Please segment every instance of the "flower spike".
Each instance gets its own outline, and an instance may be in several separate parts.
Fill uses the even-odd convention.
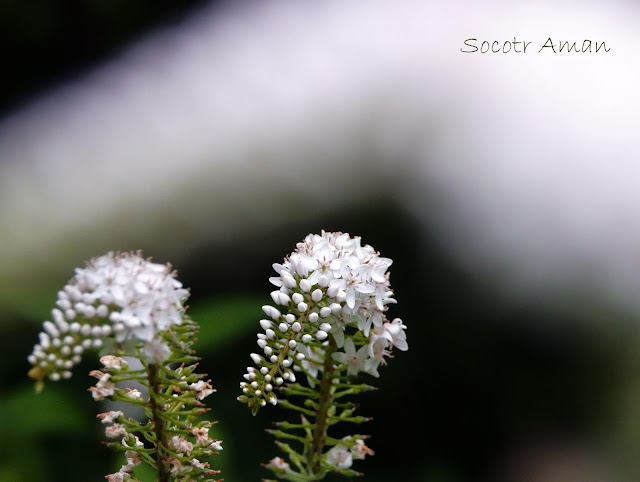
[[[340,397],[371,389],[368,385],[357,385],[352,382],[363,372],[378,378],[378,369],[392,354],[392,349],[407,350],[406,327],[398,317],[389,322],[386,316],[388,305],[396,302],[390,286],[388,269],[392,263],[391,259],[382,257],[370,245],[362,245],[360,237],[351,237],[346,233],[322,231],[320,235],[309,234],[284,261],[272,265],[278,276],[271,277],[270,282],[278,288],[270,294],[275,306],[262,306],[267,318],[259,322],[264,333],[259,333],[257,343],[263,354],[250,354],[255,366],[249,367],[240,386],[243,393],[237,399],[248,405],[254,415],[268,404],[279,404],[302,413],[304,422],[296,425],[284,424],[283,428],[303,429],[306,436],[288,434],[280,430],[271,432],[278,437],[303,441],[302,453],[297,452],[287,444],[283,444],[293,466],[277,457],[264,466],[286,480],[317,480],[329,470],[353,476],[349,468],[353,460],[373,453],[358,436],[330,443],[326,433],[328,426],[340,421],[365,421],[365,417],[352,417],[353,404],[335,401]],[[281,398],[281,394],[304,396],[308,401],[301,407]],[[308,387],[296,382],[296,371],[307,377]],[[315,423],[308,422],[306,417],[314,417]],[[354,446],[358,456],[351,452]]]
[[[222,449],[221,441],[209,438],[208,432],[213,423],[199,418],[207,411],[202,400],[216,391],[204,375],[195,373],[198,359],[192,349],[198,327],[185,313],[183,303],[189,293],[176,278],[169,265],[156,264],[136,253],[108,253],[89,262],[85,268],[77,269],[74,277],[58,295],[57,308],[52,311],[53,322],[45,321],[38,341],[28,358],[33,367],[29,373],[41,391],[44,379],[54,381],[70,377],[73,366],[79,363],[84,350],[103,348],[106,353],[99,359],[104,368],[89,372],[98,382],[88,390],[96,401],[109,400],[144,408],[148,421],[143,423],[127,417],[124,411],[111,411],[97,415],[105,427],[106,438],[115,440],[106,445],[124,453],[127,461],[118,472],[105,476],[108,481],[136,481],[135,468],[143,462],[156,469],[158,482],[209,480],[220,471],[211,469],[208,462],[199,462]],[[139,369],[130,368],[124,355],[138,360]]]

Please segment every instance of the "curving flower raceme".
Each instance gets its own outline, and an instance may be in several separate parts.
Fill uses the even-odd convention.
[[[387,304],[396,303],[390,286],[388,269],[392,263],[391,259],[383,257],[369,245],[362,245],[360,237],[351,237],[346,233],[323,232],[319,235],[309,234],[282,263],[272,265],[278,275],[269,279],[278,289],[271,293],[275,306],[262,306],[267,318],[261,320],[260,325],[264,332],[258,334],[257,343],[263,353],[250,355],[256,366],[248,367],[241,386],[243,393],[238,400],[248,403],[254,414],[268,403],[277,404],[274,388],[286,382],[295,382],[294,369],[305,372],[312,387],[317,381],[317,373],[323,369],[326,348],[331,340],[335,348],[330,355],[334,362],[348,366],[348,376],[364,372],[377,377],[379,366],[385,364],[393,349],[407,350],[406,327],[398,317],[391,322],[386,319]]]
[[[182,324],[184,310],[183,303],[189,293],[176,278],[169,265],[153,263],[138,253],[111,253],[92,259],[85,268],[77,268],[74,276],[58,294],[57,307],[51,311],[53,321],[45,321],[38,340],[27,360],[34,366],[29,375],[39,381],[47,378],[54,381],[71,377],[73,366],[79,363],[83,352],[91,348],[100,348],[106,339],[112,339],[117,343],[124,343],[130,340],[143,343],[142,353],[150,362],[159,363],[168,356],[169,350],[158,335],[173,325]]]

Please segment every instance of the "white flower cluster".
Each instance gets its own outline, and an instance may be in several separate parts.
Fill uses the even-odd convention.
[[[154,356],[168,356],[168,349],[161,344],[157,335],[171,326],[182,322],[183,304],[189,293],[176,278],[169,265],[153,263],[141,257],[140,253],[111,253],[92,259],[85,268],[78,268],[74,277],[58,294],[57,307],[51,311],[53,321],[45,321],[39,339],[28,359],[34,367],[29,374],[39,380],[48,378],[54,381],[70,377],[72,367],[80,362],[82,353],[88,349],[101,347],[105,338],[112,337],[118,343],[131,339],[143,342],[145,351]]]
[[[258,334],[258,344],[265,354],[250,354],[257,367],[249,367],[241,385],[244,395],[238,399],[247,402],[254,410],[269,403],[278,403],[272,388],[286,381],[295,382],[295,376],[291,368],[297,367],[315,375],[322,366],[322,353],[329,336],[333,337],[338,348],[344,350],[333,354],[333,360],[348,365],[348,373],[355,376],[360,370],[378,377],[377,369],[394,347],[404,351],[408,349],[404,325],[399,318],[389,322],[385,316],[388,304],[396,302],[390,288],[388,270],[393,260],[381,256],[369,245],[362,246],[360,237],[351,237],[345,233],[323,232],[319,235],[308,235],[282,263],[272,265],[278,276],[270,278],[270,282],[279,288],[270,294],[277,307],[265,305],[263,310],[269,318],[259,321],[264,333]],[[356,333],[360,333],[357,343],[362,346],[356,351],[354,342]]]

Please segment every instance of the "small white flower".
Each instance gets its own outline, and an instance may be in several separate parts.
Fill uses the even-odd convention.
[[[338,469],[347,469],[352,466],[353,459],[353,455],[351,451],[345,446],[341,444],[337,444],[328,451],[325,456],[326,463]]]
[[[269,468],[269,466],[275,468],[279,470],[289,470],[290,466],[285,460],[280,457],[273,457],[275,458],[271,459],[267,465]]]
[[[98,401],[102,400],[106,397],[112,396],[115,392],[115,384],[109,380],[111,376],[110,374],[106,374],[97,370],[91,371],[90,375],[99,379],[95,386],[88,389],[91,391],[94,400]]]
[[[180,476],[190,472],[194,467],[183,465],[181,461],[174,457],[172,457],[167,460],[167,465],[169,466],[169,470],[170,474],[176,476]]]
[[[196,468],[203,470],[207,469],[209,468],[209,464],[205,462],[204,464],[197,459],[194,458],[190,460],[191,465]]]
[[[347,365],[348,375],[356,376],[359,371],[364,371],[365,362],[368,356],[368,348],[367,344],[356,351],[355,344],[351,338],[346,338],[344,344],[344,352],[337,352],[332,354],[333,359],[339,362]]]
[[[137,389],[132,389],[127,387],[126,390],[127,391],[126,396],[132,399],[139,399],[142,397],[142,393]]]
[[[387,333],[391,336],[391,340],[394,346],[400,350],[404,351],[408,350],[408,345],[406,339],[406,334],[404,330],[407,328],[399,318],[395,318],[391,323],[386,323],[383,325]]]
[[[389,351],[387,350],[392,340],[391,336],[384,327],[376,327],[371,332],[369,338],[368,351],[368,355],[372,358],[383,364],[387,362],[383,358],[389,355]]]
[[[96,416],[96,417],[100,419],[103,424],[108,424],[112,423],[118,418],[124,415],[122,411],[108,411],[110,412],[101,413]]]
[[[189,384],[190,389],[196,392],[196,396],[198,400],[202,400],[216,391],[211,384],[211,380],[207,381],[200,380],[195,383]]]
[[[184,438],[177,435],[172,437],[169,445],[179,453],[185,453],[188,455],[190,455],[193,449],[193,444]]]
[[[364,459],[366,455],[374,455],[374,451],[369,448],[361,439],[357,439],[354,445],[350,449],[354,459]]]
[[[324,353],[321,348],[311,348],[307,350],[307,355],[301,364],[308,374],[307,379],[310,386],[314,388],[315,384],[313,378],[318,378],[318,372],[323,369]]]
[[[159,365],[164,363],[169,357],[171,351],[167,343],[159,339],[154,339],[143,346],[140,353],[147,363]]]
[[[105,428],[105,433],[108,438],[118,438],[122,436],[127,434],[127,432],[123,425],[122,425],[118,423],[115,423]]]
[[[125,451],[126,463],[126,467],[132,468],[141,464],[142,463],[142,459],[140,453],[136,451]]]
[[[336,342],[337,348],[342,348],[345,342],[345,335],[344,337],[345,328],[342,320],[336,319],[335,320],[330,331],[330,332]]]
[[[192,429],[192,433],[196,438],[198,444],[203,445],[207,445],[210,441],[211,440],[208,435],[209,429],[209,427],[203,427],[201,428],[196,428]]]
[[[105,476],[108,482],[122,482],[126,479],[124,477],[130,475],[125,472],[119,471],[119,472]]]

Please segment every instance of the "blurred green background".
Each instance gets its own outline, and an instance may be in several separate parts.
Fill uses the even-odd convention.
[[[224,452],[211,461],[227,481],[252,481],[268,475],[259,465],[280,453],[264,430],[287,415],[275,408],[261,411],[256,418],[235,400],[255,343],[262,305],[269,303],[271,264],[282,260],[306,234],[324,229],[350,232],[395,261],[389,272],[398,303],[390,308],[391,317],[401,317],[408,327],[409,352],[398,352],[377,380],[367,379],[381,390],[360,397],[360,413],[375,419],[358,430],[372,435],[369,445],[377,455],[355,465],[367,481],[403,480],[445,482],[535,480],[640,480],[640,465],[635,454],[640,445],[638,336],[635,321],[609,311],[577,316],[571,306],[581,300],[565,300],[567,308],[511,299],[457,264],[414,217],[392,199],[382,198],[343,206],[334,212],[310,212],[306,220],[283,224],[272,231],[229,236],[225,242],[195,246],[186,240],[180,263],[174,263],[181,281],[192,290],[189,313],[202,326],[198,344],[202,372],[208,373],[219,392],[208,399],[212,418],[220,421],[214,436],[223,440]],[[101,480],[120,466],[122,459],[102,446],[103,430],[95,415],[104,409],[86,392],[92,381],[87,372],[97,367],[97,355],[87,356],[70,381],[49,385],[37,396],[27,376],[27,357],[55,301],[57,291],[74,273],[71,265],[66,275],[43,273],[42,281],[0,307],[0,482],[81,482]],[[203,2],[154,1],[88,1],[68,2],[4,0],[0,5],[0,30],[13,56],[5,60],[5,73],[0,78],[0,112],[7,113],[39,94],[100,63],[155,26],[174,23]],[[117,250],[140,249],[160,263],[174,260],[155,257],[154,248],[160,240],[142,240],[135,246],[124,243],[107,246]],[[105,246],[96,245],[94,255],[103,254]],[[11,279],[1,289],[11,291]],[[82,254],[91,250],[91,246],[82,245]],[[171,242],[180,246],[179,234]],[[69,250],[77,241],[70,237]]]
[[[279,453],[264,429],[287,416],[275,408],[261,411],[255,418],[235,399],[255,341],[262,305],[269,302],[271,263],[281,260],[307,232],[341,229],[360,236],[394,261],[391,279],[399,304],[391,307],[391,316],[401,316],[408,327],[409,352],[398,352],[374,383],[381,390],[361,396],[360,413],[375,419],[358,430],[373,435],[370,444],[377,454],[356,465],[369,481],[579,480],[582,476],[597,474],[592,480],[609,480],[611,470],[635,472],[633,453],[638,441],[637,402],[638,378],[635,373],[637,336],[631,325],[619,324],[613,330],[611,320],[583,320],[560,317],[530,306],[509,303],[477,280],[472,280],[442,255],[437,245],[420,235],[410,219],[391,207],[351,211],[283,229],[258,243],[251,239],[229,240],[229,245],[192,253],[191,262],[177,267],[180,279],[192,290],[189,313],[202,326],[198,344],[202,371],[210,375],[218,392],[208,399],[212,417],[220,421],[215,435],[224,440],[224,452],[212,462],[222,469],[225,480],[257,480],[267,475],[258,465]],[[100,444],[104,433],[94,414],[105,410],[86,392],[92,381],[87,373],[98,365],[97,356],[87,356],[71,380],[49,385],[38,396],[27,378],[27,357],[56,294],[35,292],[30,305],[1,314],[2,387],[0,480],[8,482],[100,480],[118,468],[122,460]]]

